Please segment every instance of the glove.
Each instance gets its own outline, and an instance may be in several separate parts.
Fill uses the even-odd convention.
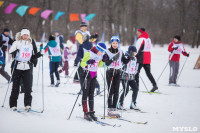
[[[173,47],[174,50],[177,50],[178,49],[178,45],[177,47]]]
[[[189,57],[189,54],[185,55],[188,57]]]
[[[114,61],[115,61],[119,59],[120,52],[119,54],[119,52],[112,58],[113,60]]]
[[[74,62],[74,66],[77,66],[77,63]]]
[[[95,62],[95,60],[93,59],[91,59],[87,61],[87,64],[94,64]]]
[[[104,62],[109,59],[108,55],[106,54],[104,54],[103,57],[102,61]]]
[[[6,43],[6,41],[2,41],[2,44]]]
[[[44,55],[45,51],[44,53],[44,49],[41,49],[40,51],[41,55]]]

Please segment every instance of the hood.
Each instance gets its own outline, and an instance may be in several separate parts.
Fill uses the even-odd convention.
[[[144,31],[140,36],[139,38],[147,38],[145,39],[149,38],[149,34],[148,33]]]
[[[21,37],[21,32],[17,32],[19,33],[16,33],[15,40],[17,41],[21,41],[22,40]],[[29,35],[28,41],[31,43],[32,43],[32,39]]]
[[[56,47],[57,46],[57,42],[54,40],[52,40],[48,42],[48,45],[51,47]]]

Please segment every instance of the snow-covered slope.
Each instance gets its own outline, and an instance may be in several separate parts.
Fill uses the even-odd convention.
[[[186,50],[190,52],[190,56],[188,59],[178,82],[182,87],[167,87],[169,75],[169,65],[158,82],[159,91],[167,95],[159,94],[150,94],[139,92],[137,101],[137,105],[144,111],[149,113],[140,113],[132,111],[125,112],[121,112],[122,117],[129,120],[143,122],[148,121],[148,125],[140,125],[117,120],[106,119],[100,121],[104,121],[113,124],[121,125],[121,127],[117,127],[115,128],[107,126],[103,126],[77,118],[77,116],[83,116],[82,107],[80,106],[81,102],[81,95],[79,98],[76,106],[70,120],[67,120],[77,95],[71,95],[65,93],[77,93],[80,89],[80,85],[71,83],[73,78],[70,78],[71,86],[69,83],[65,84],[66,78],[61,78],[61,86],[57,88],[47,87],[50,83],[48,58],[46,54],[44,57],[44,88],[45,108],[44,113],[40,114],[36,113],[30,113],[22,114],[10,111],[8,106],[11,87],[13,85],[10,86],[7,98],[5,104],[5,108],[0,108],[0,133],[67,133],[81,133],[79,132],[88,133],[116,132],[136,133],[140,132],[147,133],[166,133],[173,132],[173,127],[197,127],[200,133],[200,112],[199,114],[200,106],[200,70],[194,70],[193,68],[199,55],[199,49],[192,49],[186,46]],[[152,62],[151,69],[156,81],[167,62],[169,53],[167,51],[167,47],[159,47],[157,46],[152,48]],[[38,65],[34,70],[33,97],[32,109],[40,111],[42,108],[42,87],[41,68],[40,66],[39,80],[38,78],[39,62]],[[103,96],[97,96],[95,99],[95,109],[97,117],[103,115],[104,100]],[[2,106],[7,87],[7,81],[0,76],[0,103]],[[153,87],[145,74],[144,70],[142,70],[141,75],[149,90]],[[129,109],[131,98],[131,93],[130,91],[125,100],[124,106]],[[104,73],[102,67],[98,73],[98,79],[101,85],[101,91],[103,88],[103,79],[100,72]],[[18,101],[18,109],[23,108],[23,94],[20,94]],[[180,70],[186,58],[187,57],[181,56]],[[73,63],[73,58],[70,62],[70,73],[74,70]],[[140,82],[140,91],[144,91],[146,90],[141,81]],[[10,72],[9,64],[7,64],[6,70]],[[126,50],[127,46],[122,48]],[[64,73],[60,75],[64,77]]]

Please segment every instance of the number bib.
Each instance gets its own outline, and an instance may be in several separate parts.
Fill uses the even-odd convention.
[[[99,62],[102,58],[102,56],[98,56],[98,55],[90,51],[90,59],[94,59],[95,61],[95,63],[91,65],[88,65],[88,70],[91,71],[96,72],[97,71]]]
[[[2,45],[7,46],[8,46],[9,38],[10,37],[7,37],[2,34],[2,40],[5,41],[7,41]]]
[[[61,56],[61,52],[60,47],[57,43],[56,47],[51,47],[49,46],[50,51],[53,57],[54,56]]]
[[[136,57],[135,60],[128,61],[130,62],[127,64],[126,73],[133,74],[137,73],[136,72],[136,68],[137,62]]]
[[[113,61],[108,67],[109,68],[121,69],[122,67],[122,62],[121,61],[122,57],[122,53],[123,51],[119,49],[120,55],[118,60],[117,61]],[[106,53],[108,54],[109,58],[110,59],[111,59],[118,53],[115,54],[111,53],[108,49]]]
[[[145,39],[145,43],[144,50],[142,51],[146,52],[150,52],[151,46],[151,39],[149,38],[147,39]]]
[[[174,48],[175,47],[179,47],[178,48],[176,51],[175,49],[173,53],[176,54],[181,54],[183,50],[183,48],[182,43],[177,44],[173,43]]]
[[[29,45],[22,45],[18,53],[17,60],[23,62],[25,62],[30,61],[30,60],[32,56],[32,54],[33,48],[31,44],[27,44]]]

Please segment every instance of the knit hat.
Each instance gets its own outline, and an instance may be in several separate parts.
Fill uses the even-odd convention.
[[[49,37],[49,41],[54,40],[55,40],[55,36],[51,35]]]
[[[27,29],[22,29],[21,32],[21,36],[25,35],[25,34],[29,36],[30,36],[30,31]]]
[[[120,43],[120,40],[118,36],[112,36],[111,39],[111,43],[114,41],[118,41],[116,42]]]
[[[175,35],[174,38],[175,38],[180,41],[181,41],[181,36],[179,35]]]
[[[5,32],[9,32],[11,31],[7,28],[6,28],[2,31]]]
[[[128,52],[129,54],[131,51],[136,52],[137,52],[137,51],[136,47],[131,45],[130,47],[129,45]]]
[[[96,45],[96,49],[103,53],[104,52],[106,51],[106,45],[103,43],[99,43]]]
[[[143,33],[145,30],[145,28],[142,28],[138,29],[139,32]]]
[[[85,22],[81,22],[80,27],[82,27],[86,26],[87,28],[87,24]]]

